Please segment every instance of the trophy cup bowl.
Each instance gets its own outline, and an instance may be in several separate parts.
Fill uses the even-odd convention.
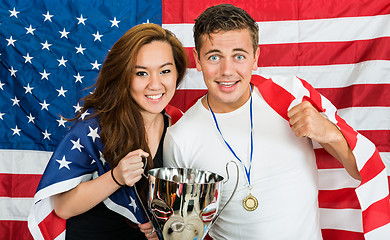
[[[230,200],[226,203],[222,210],[218,213],[223,180],[222,176],[211,172],[194,169],[178,168],[157,168],[148,171],[149,187],[148,207],[153,216],[160,240],[171,240],[194,239],[199,240],[203,239],[224,208]]]

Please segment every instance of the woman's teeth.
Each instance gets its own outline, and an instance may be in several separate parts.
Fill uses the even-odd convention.
[[[156,95],[146,95],[146,97],[151,99],[156,100],[162,97],[163,95],[163,93]]]

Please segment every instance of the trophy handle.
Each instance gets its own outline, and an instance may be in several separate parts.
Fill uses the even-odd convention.
[[[235,193],[238,186],[239,180],[239,168],[236,162],[235,161],[231,161],[227,163],[226,166],[227,180],[222,183],[225,184],[230,178],[229,173],[228,166],[230,163],[234,163],[236,167],[236,171],[237,175],[236,183],[233,191],[231,195],[226,203],[221,209],[219,213],[217,213],[216,217],[212,220],[212,224],[214,224],[219,217],[222,212],[229,203],[230,202],[232,198]]]
[[[145,163],[144,164],[142,176],[146,178],[147,180],[148,178],[148,177],[145,173],[146,167],[147,169],[147,164],[148,160],[146,156],[142,155],[138,155],[142,158],[143,158]]]

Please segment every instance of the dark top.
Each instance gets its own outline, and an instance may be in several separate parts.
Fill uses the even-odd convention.
[[[90,239],[97,240],[109,240],[113,239],[118,240],[143,240],[147,238],[145,236],[134,223],[135,228],[126,223],[128,220],[123,216],[107,208],[103,202],[100,202],[97,206],[82,214],[69,218],[66,222],[66,240],[86,240]],[[163,142],[167,128],[169,124],[168,117],[164,114],[164,130],[155,156],[153,160],[154,166],[155,168],[162,167],[163,161],[162,148],[163,150]]]

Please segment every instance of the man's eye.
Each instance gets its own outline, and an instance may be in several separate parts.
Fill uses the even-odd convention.
[[[218,61],[220,58],[218,56],[214,55],[212,56],[211,56],[208,58],[212,61]]]
[[[237,55],[236,58],[238,60],[242,60],[246,58],[242,55]]]
[[[170,73],[172,71],[169,69],[165,70],[164,70],[160,73],[165,74]]]
[[[143,76],[147,76],[148,74],[147,73],[143,71],[138,71],[140,72],[136,72],[137,77],[138,76],[142,76],[141,77]]]

